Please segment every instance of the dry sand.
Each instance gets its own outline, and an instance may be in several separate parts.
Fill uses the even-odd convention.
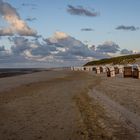
[[[0,140],[40,140],[38,139],[47,140],[117,140],[134,140],[140,139],[140,87],[139,89],[140,80],[127,78],[127,80],[118,76],[115,78],[107,78],[105,74],[97,75],[93,74],[95,73],[66,71],[63,70],[59,71],[47,71],[30,74],[4,78],[0,78]]]

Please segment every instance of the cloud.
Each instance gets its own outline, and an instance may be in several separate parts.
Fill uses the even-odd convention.
[[[55,32],[53,36],[49,38],[46,39],[47,42],[52,44],[59,45],[57,46],[64,48],[62,47],[69,48],[70,48],[74,46],[80,46],[84,44],[80,41],[78,40],[77,40],[74,38],[63,32]]]
[[[97,46],[97,50],[98,52],[107,53],[115,53],[119,51],[120,49],[119,45],[118,45],[115,43],[111,41],[107,41],[109,42],[105,42],[102,44]]]
[[[38,38],[37,38],[30,40],[24,37],[13,37],[13,38],[9,40],[14,42],[12,43],[15,44],[11,47],[11,51],[14,56],[20,56],[25,58],[23,59],[35,61],[40,61],[44,59],[46,58],[44,57],[50,57],[53,53],[54,52],[56,51],[56,47],[52,45],[49,45],[45,42],[39,42]]]
[[[32,3],[22,3],[22,6],[28,6],[37,7],[37,5]]]
[[[0,52],[3,51],[5,51],[5,47],[4,46],[0,46]]]
[[[25,19],[27,20],[25,21],[31,21],[29,22],[34,21],[38,19],[34,17],[29,17]]]
[[[62,32],[55,32],[53,36],[47,39],[48,42],[52,43],[56,43],[61,40],[67,39],[69,37],[66,33]]]
[[[37,9],[37,5],[32,3],[22,3],[21,5],[24,7],[29,7],[33,10]]]
[[[86,16],[91,17],[95,17],[99,15],[98,13],[92,10],[87,9],[81,6],[79,6],[75,7],[71,5],[68,5],[67,12],[71,14],[72,15]]]
[[[30,63],[33,63],[37,65],[41,63],[42,63],[42,65],[46,64],[54,66],[65,66],[72,65],[83,64],[90,60],[101,58],[109,57],[108,54],[103,54],[102,52],[98,52],[84,44],[80,41],[69,35],[63,32],[57,32],[51,37],[46,39],[40,38],[29,39],[29,38],[21,36],[19,37],[10,37],[8,38],[12,45],[9,51],[9,53],[0,53],[0,61],[3,65],[5,62],[6,66],[8,62],[10,66],[11,66],[13,62],[13,65],[18,64],[18,65]],[[5,48],[4,47],[0,47],[0,52],[6,52]],[[5,56],[7,55],[8,57]]]
[[[36,36],[36,34],[37,34],[35,30],[31,29],[26,23],[26,22],[21,19],[15,8],[10,5],[10,4],[1,0],[0,3],[0,15],[2,15],[3,19],[7,21],[9,23],[9,27],[3,28],[0,29],[0,36],[4,36],[8,35],[8,36],[16,34],[23,36]]]
[[[0,63],[4,65],[5,64],[11,66],[16,66],[26,66],[30,67],[33,66],[28,64],[32,64],[31,63],[37,66],[60,66],[81,65],[89,61],[96,59],[108,58],[111,57],[111,54],[115,54],[114,55],[118,52],[123,53],[129,53],[129,51],[125,50],[118,51],[120,50],[120,49],[119,45],[111,41],[110,42],[106,42],[96,47],[93,44],[90,48],[82,42],[66,33],[62,32],[56,32],[50,37],[45,39],[41,37],[29,38],[21,36],[19,37],[8,37],[9,41],[13,44],[9,50],[6,50],[4,46],[0,46]]]
[[[125,49],[123,49],[119,52],[122,54],[133,54],[133,51],[131,50]]]
[[[82,28],[81,31],[94,31],[94,29],[90,28]]]
[[[127,26],[121,25],[117,27],[116,26],[116,30],[120,30],[131,31],[135,31],[139,30],[139,27],[131,26]]]
[[[67,34],[62,32],[56,32],[53,36],[45,40],[50,44],[54,44],[55,45],[57,50],[59,50],[58,53],[55,54],[55,57],[61,58],[63,60],[69,60],[82,61],[82,60],[84,61],[89,59],[90,58],[98,58],[109,57],[105,54],[101,54],[100,52],[96,52],[91,48],[90,48],[86,45],[82,43],[82,42]]]
[[[23,37],[15,37],[11,38],[11,43],[12,41],[14,45],[11,47],[11,50],[14,55],[23,55],[24,51],[28,50],[29,48],[30,50],[30,44],[29,40]]]
[[[75,38],[63,32],[56,32],[50,37],[45,39],[41,37],[30,38],[21,36],[19,37],[8,37],[9,40],[12,45],[10,49],[6,50],[4,46],[0,46],[0,67],[4,66],[11,67],[42,67],[49,66],[47,67],[62,66],[80,65],[84,64],[89,61],[96,59],[108,58],[112,56],[114,56],[118,53],[124,54],[129,53],[134,53],[134,51],[130,51],[126,49],[124,49],[120,51],[120,46],[115,43],[111,41],[103,43],[103,44],[97,46],[93,45],[89,47],[82,42]]]
[[[13,30],[12,28],[3,28],[5,29],[1,28],[0,29],[0,36],[9,36],[14,35]]]
[[[2,61],[5,59],[9,58],[10,54],[11,53],[7,50],[6,50],[4,46],[0,46],[0,63],[2,59]]]

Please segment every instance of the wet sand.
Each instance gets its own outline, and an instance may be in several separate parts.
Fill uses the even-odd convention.
[[[46,71],[23,75],[12,77],[1,78],[0,81],[0,139],[5,140],[40,140],[38,139],[47,140],[109,140],[113,139],[124,140],[132,140],[139,139],[140,127],[139,128],[140,114],[140,80],[127,78],[127,79],[122,78],[119,76],[115,78],[107,78],[105,74],[99,75],[95,75],[94,73],[82,72],[76,72],[65,70],[60,70],[58,71]]]

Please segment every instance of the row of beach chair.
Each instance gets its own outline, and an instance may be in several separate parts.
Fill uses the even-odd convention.
[[[107,74],[107,77],[114,77],[118,74],[124,75],[123,76],[124,78],[129,77],[140,79],[140,66],[136,65],[129,65],[125,66],[121,65],[117,65],[111,66],[111,65],[109,66],[89,66],[75,67],[71,67],[71,70],[78,71],[95,71],[96,74],[105,73]]]

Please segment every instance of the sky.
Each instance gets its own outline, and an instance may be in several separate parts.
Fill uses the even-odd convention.
[[[80,65],[92,60],[106,58],[119,55],[123,55],[136,53],[140,53],[140,15],[139,17],[140,10],[139,6],[140,2],[139,0],[19,0],[0,0],[0,67],[48,67],[63,66]]]

